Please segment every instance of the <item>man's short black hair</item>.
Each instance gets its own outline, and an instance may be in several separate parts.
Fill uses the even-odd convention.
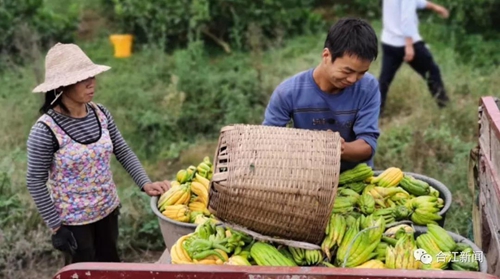
[[[332,56],[332,63],[336,58],[344,56],[344,54],[356,56],[361,59],[373,61],[377,58],[378,52],[378,42],[376,33],[370,24],[364,20],[357,18],[342,18],[333,25],[331,26],[325,41],[324,47],[329,49]]]

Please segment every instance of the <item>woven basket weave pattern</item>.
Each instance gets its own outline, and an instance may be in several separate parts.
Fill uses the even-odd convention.
[[[264,235],[318,244],[322,241],[332,208],[337,188],[340,169],[340,138],[339,133],[257,125],[234,125],[225,127],[221,131],[218,145],[214,159],[214,171],[210,194],[210,208],[221,220],[237,224]]]

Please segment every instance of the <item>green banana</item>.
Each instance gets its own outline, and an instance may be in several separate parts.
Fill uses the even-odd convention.
[[[343,187],[351,189],[356,192],[356,193],[361,194],[362,192],[365,188],[367,184],[363,182],[355,182],[351,183],[343,185]]]
[[[356,226],[350,226],[347,230],[344,236],[342,241],[337,250],[336,257],[337,263],[339,262],[343,262],[344,259],[347,253],[347,250],[351,244],[351,242],[359,231],[359,228]],[[352,251],[354,248],[354,243],[351,249]]]
[[[359,199],[358,200],[358,205],[360,209],[361,212],[368,215],[369,214],[373,213],[375,209],[375,200],[372,196],[367,193],[363,193]]]
[[[356,192],[353,190],[349,188],[339,187],[338,191],[337,192],[337,197],[353,197],[357,200],[358,199],[360,195]]]
[[[439,226],[434,224],[427,224],[428,232],[433,238],[436,242],[440,249],[444,252],[449,252],[454,251],[457,245],[453,238],[450,236],[446,230]]]
[[[421,180],[416,179],[413,177],[408,175],[404,175],[403,179],[399,182],[400,187],[407,191],[407,192],[416,196],[430,195],[430,185],[427,183]]]

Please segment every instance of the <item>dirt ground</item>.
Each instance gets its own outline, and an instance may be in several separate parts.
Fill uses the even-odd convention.
[[[56,266],[53,261],[47,259],[29,264],[34,268],[30,269],[25,269],[19,272],[15,272],[15,274],[8,274],[3,277],[0,273],[0,278],[11,279],[52,279],[55,274],[63,267],[62,259]],[[158,261],[162,255],[162,251],[145,251],[142,253],[134,253],[130,255],[123,259],[123,262],[131,262],[138,263],[142,262],[147,263],[153,263]]]

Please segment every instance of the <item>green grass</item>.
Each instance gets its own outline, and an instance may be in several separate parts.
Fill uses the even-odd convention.
[[[287,39],[283,47],[278,46],[262,52],[257,49],[250,53],[238,53],[228,56],[211,57],[196,53],[198,49],[178,51],[171,55],[149,49],[136,53],[129,59],[117,60],[112,57],[113,49],[106,37],[79,44],[95,63],[111,65],[112,70],[99,76],[95,101],[102,103],[111,111],[122,134],[139,157],[153,180],[170,179],[179,168],[198,162],[205,155],[212,156],[220,127],[236,122],[260,123],[269,97],[274,87],[286,77],[315,66],[319,62],[324,34]],[[480,96],[495,95],[499,84],[500,68],[487,71],[461,64],[457,54],[450,50],[449,46],[436,39],[431,44],[433,53],[441,68],[448,92],[452,100],[450,107],[440,112],[431,99],[424,81],[406,65],[402,66],[390,89],[387,105],[388,115],[381,122],[381,134],[375,162],[379,170],[393,165],[408,171],[420,173],[442,181],[453,192],[453,202],[446,220],[445,228],[467,237],[471,206],[471,199],[467,189],[467,163],[469,150],[475,145],[478,100]],[[41,256],[52,255],[54,264],[58,264],[59,256],[51,247],[48,230],[42,222],[26,189],[26,141],[30,129],[38,117],[37,110],[41,103],[41,96],[30,93],[37,82],[32,67],[13,68],[0,76],[3,89],[0,93],[0,130],[5,131],[0,137],[0,173],[6,173],[7,180],[0,184],[0,202],[2,226],[0,231],[5,241],[0,241],[0,267],[10,266],[7,272],[14,272]],[[162,249],[162,240],[156,219],[149,207],[149,198],[138,190],[129,176],[115,160],[113,169],[123,205],[120,231],[122,254],[131,249]],[[380,70],[380,58],[372,66],[370,72],[377,77]],[[423,35],[431,34],[430,28],[423,27]],[[374,22],[375,29],[380,31],[380,22]],[[36,63],[43,63],[43,56]]]

